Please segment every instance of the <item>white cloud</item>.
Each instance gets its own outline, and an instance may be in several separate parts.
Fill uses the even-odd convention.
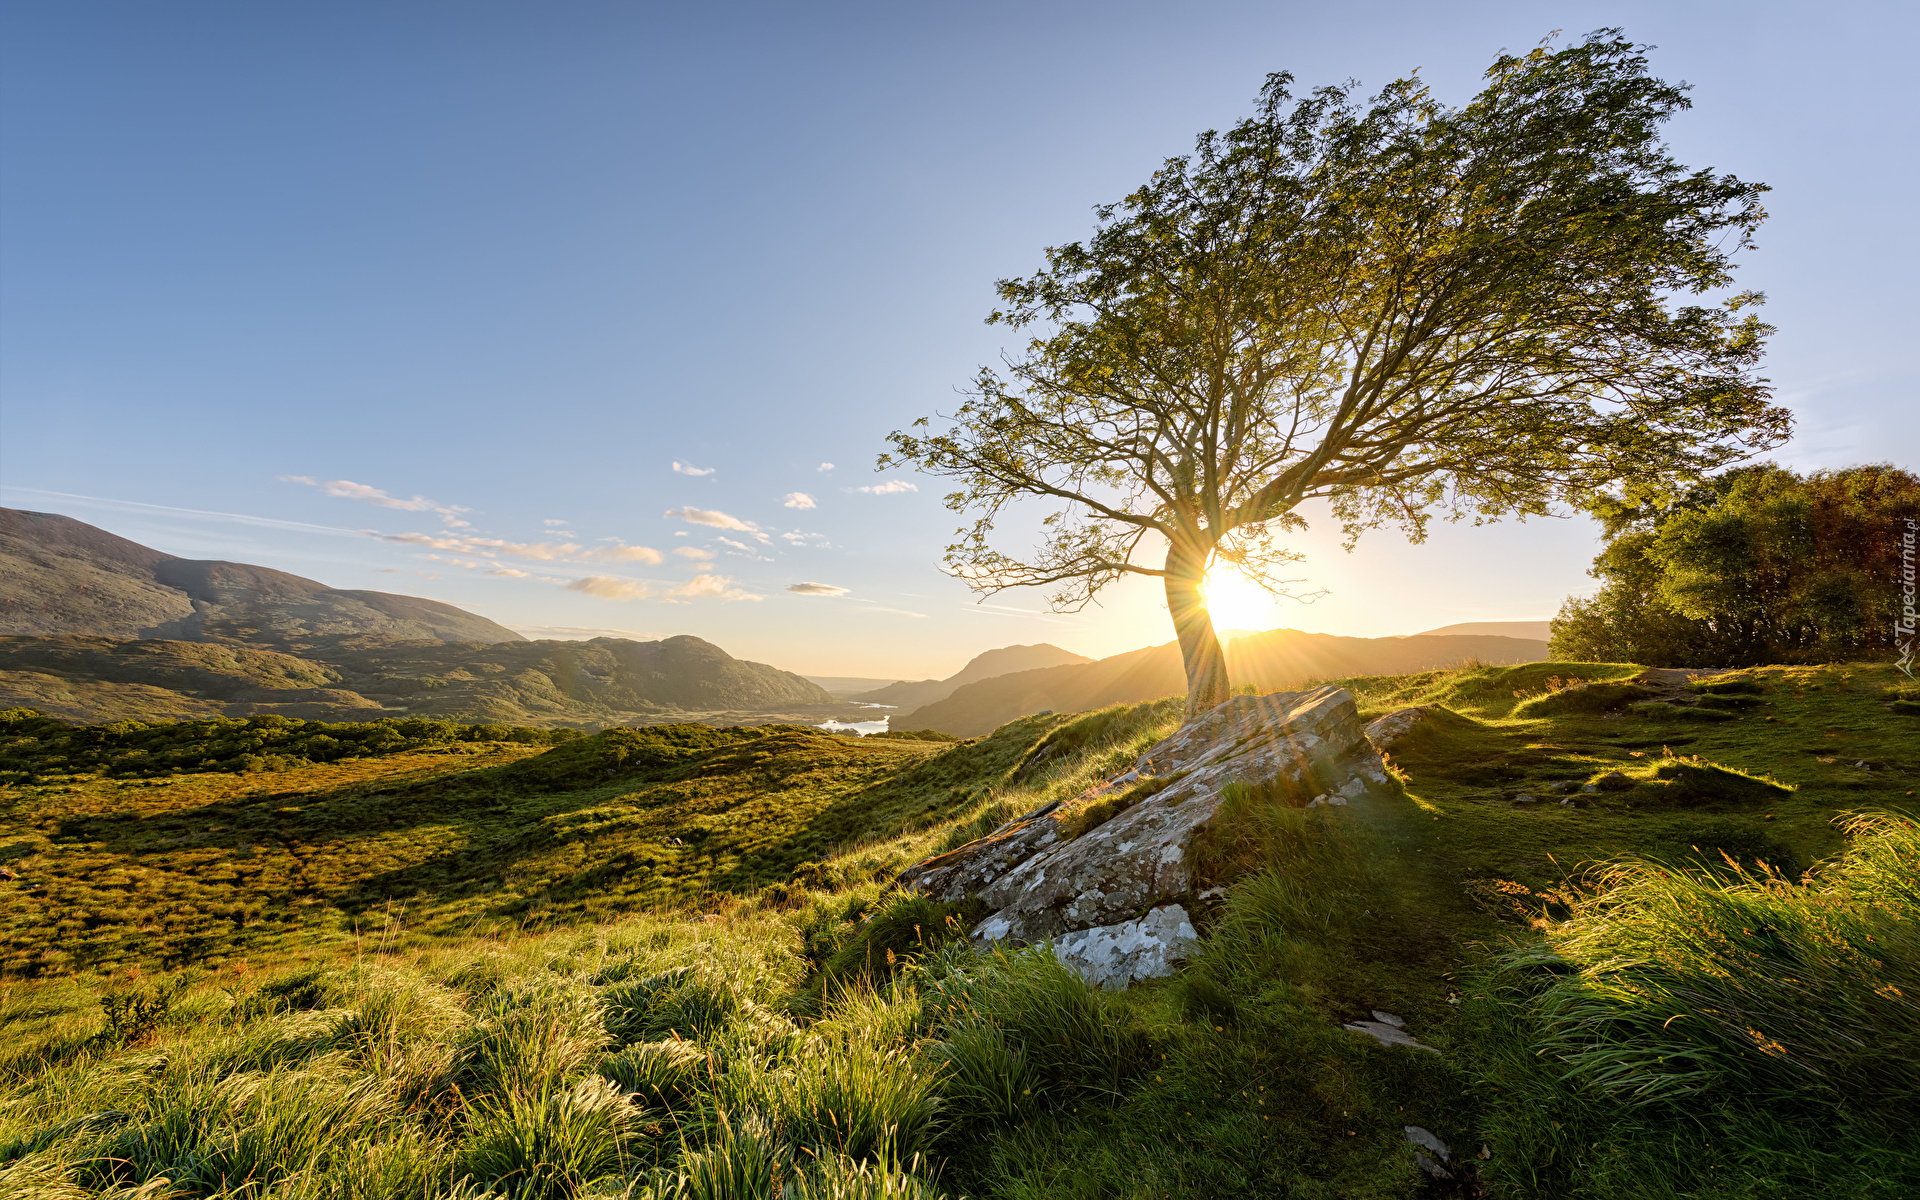
[[[505,556],[539,561],[589,563],[594,562],[637,562],[658,566],[663,560],[661,553],[649,547],[619,544],[586,548],[576,543],[523,543],[444,532],[437,536],[417,533],[381,534],[375,531],[365,531],[369,536],[394,543],[489,557]]]
[[[541,523],[548,528],[555,528],[562,527],[570,523],[563,519],[546,519]]]
[[[753,594],[732,586],[733,581],[727,577],[710,574],[702,574],[670,590],[667,594],[675,598],[710,598],[730,601],[739,600],[759,601],[765,598],[761,595]]]
[[[490,575],[512,578],[530,578],[530,573],[511,568],[492,568],[486,572]]]
[[[672,464],[673,471],[685,475],[697,477],[712,476],[717,468],[699,468],[676,460]]]
[[[694,560],[709,560],[713,558],[713,552],[707,549],[693,546],[680,546],[672,552],[677,556]]]
[[[690,599],[745,600],[757,601],[765,598],[736,587],[732,579],[708,573],[703,573],[682,583],[669,586],[646,581],[627,580],[608,576],[591,576],[570,581],[564,585],[567,589],[606,599],[622,600],[657,599],[668,602],[678,602]]]
[[[849,594],[850,589],[816,582],[805,582],[788,585],[786,590],[791,593],[808,596],[840,596]]]
[[[876,495],[885,495],[909,492],[917,492],[917,486],[911,482],[896,479],[878,485],[857,487],[853,490],[862,493]]]
[[[567,590],[580,592],[600,598],[623,600],[646,599],[656,594],[655,586],[646,582],[625,580],[607,576],[590,576],[571,581],[566,586]]]
[[[404,573],[402,568],[373,568],[375,573]]]
[[[470,523],[458,518],[460,514],[473,511],[466,507],[442,504],[417,495],[407,498],[395,497],[378,488],[346,480],[320,481],[310,476],[283,476],[276,477],[281,480],[320,488],[324,494],[407,511],[429,511],[440,515],[450,527],[466,527]]]
[[[675,518],[696,524],[750,534],[765,543],[768,537],[754,524],[717,510],[708,510],[687,506],[679,509],[669,509],[663,515],[668,518]]]
[[[658,633],[633,631],[615,628],[509,625],[510,629],[532,638],[543,640],[582,640],[605,637],[642,641],[660,640],[668,635]]]
[[[817,471],[822,472],[830,472],[835,469],[835,464],[828,462],[823,462],[818,466]]]
[[[781,533],[781,538],[796,546],[805,545],[820,548],[828,548],[833,544],[822,534],[797,530]]]
[[[663,515],[668,518],[675,518],[698,524],[719,528],[753,533],[757,528],[750,523],[716,510],[706,510],[688,506],[678,509],[669,509]]]
[[[808,494],[801,492],[793,492],[787,494],[783,499],[783,506],[788,508],[805,510],[817,508],[817,504],[815,498]]]

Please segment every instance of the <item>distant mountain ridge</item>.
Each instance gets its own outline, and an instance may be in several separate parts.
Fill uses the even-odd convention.
[[[753,724],[773,720],[818,720],[857,712],[806,679],[767,665],[739,660],[700,638],[685,635],[646,642],[604,637],[583,641],[536,641],[445,603],[379,592],[333,589],[312,580],[254,565],[177,558],[61,515],[0,509],[0,707],[30,707],[70,721],[167,720],[274,714],[313,720],[354,720],[406,715],[464,722],[587,727],[694,719]]]
[[[312,580],[264,567],[213,560],[190,560],[166,554],[63,515],[0,508],[0,633],[33,636],[87,635],[108,637],[245,643],[287,650],[326,637],[375,635],[415,640],[497,643],[525,641],[521,635],[492,621],[438,601],[375,591],[333,589]]]
[[[1185,693],[1186,682],[1177,643],[1169,643],[1090,662],[1019,672],[964,685],[943,699],[891,719],[895,729],[929,728],[962,737],[980,736],[1020,717],[1043,711],[1077,712]],[[1232,683],[1274,690],[1298,687],[1312,680],[1350,676],[1400,674],[1455,665],[1470,660],[1499,665],[1544,660],[1548,655],[1545,641],[1479,636],[1352,638],[1290,630],[1277,630],[1235,638],[1226,648]]]
[[[1004,647],[984,652],[976,656],[954,675],[943,680],[904,681],[849,698],[858,703],[890,705],[904,712],[944,700],[958,688],[987,679],[1014,673],[1059,666],[1090,663],[1094,660],[1046,643]],[[898,729],[914,726],[897,725]]]

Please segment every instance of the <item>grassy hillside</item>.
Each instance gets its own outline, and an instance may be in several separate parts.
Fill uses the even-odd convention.
[[[1902,1197],[1920,1188],[1920,1144],[1908,1121],[1920,1042],[1920,833],[1913,824],[1920,718],[1898,711],[1885,666],[1757,670],[1708,681],[1719,701],[1686,716],[1640,691],[1633,666],[1544,664],[1349,680],[1366,711],[1435,705],[1393,756],[1407,794],[1396,816],[1362,827],[1336,810],[1270,809],[1238,799],[1209,853],[1233,879],[1224,900],[1193,903],[1205,946],[1181,976],[1114,995],[1090,991],[1038,952],[975,956],[954,935],[975,916],[881,890],[887,869],[975,835],[1126,760],[1172,725],[1172,704],[1028,719],[971,744],[845,739],[798,728],[617,730],[551,748],[459,741],[262,775],[211,771],[131,780],[46,771],[6,788],[14,981],[1,999],[0,1191],[66,1196],[148,1185],[151,1195],[412,1196],[1122,1196]],[[196,935],[150,916],[172,897],[182,922],[198,906],[188,889],[275,900]],[[1389,1049],[1339,1027],[1378,1009],[1436,1051]],[[1404,1132],[1412,1124],[1451,1146],[1450,1182],[1423,1176]]]
[[[312,720],[356,721],[391,713],[445,720],[586,728],[703,719],[716,723],[771,722],[865,715],[805,679],[763,664],[739,660],[700,638],[684,636],[646,642],[606,638],[583,641],[442,642],[359,636],[311,639],[297,655],[216,642],[66,637],[0,637],[0,706],[30,707],[78,722],[276,715]]]

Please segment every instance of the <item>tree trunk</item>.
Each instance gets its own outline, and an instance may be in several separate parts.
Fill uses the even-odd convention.
[[[1202,587],[1209,553],[1176,546],[1169,549],[1166,565],[1165,587],[1168,605],[1180,645],[1188,686],[1185,719],[1189,721],[1226,701],[1230,695],[1230,684],[1224,655],[1213,628]]]

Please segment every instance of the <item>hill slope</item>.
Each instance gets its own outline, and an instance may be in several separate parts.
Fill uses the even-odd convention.
[[[1089,663],[1094,660],[1045,643],[1030,645],[1015,645],[987,651],[970,660],[960,672],[943,680],[901,681],[882,688],[851,697],[855,702],[891,705],[904,712],[944,700],[960,687],[1002,675],[1064,665]]]
[[[0,633],[39,636],[84,635],[122,638],[241,642],[293,651],[320,638],[365,635],[439,641],[518,642],[522,636],[496,623],[441,602],[375,591],[343,590],[269,568],[212,560],[189,560],[162,553],[66,516],[0,508]]]
[[[309,644],[301,657],[239,646],[176,641],[78,637],[34,638],[0,636],[0,706],[30,707],[65,720],[174,719],[275,714],[311,720],[363,720],[386,713],[467,722],[583,727],[683,720],[693,713],[712,720],[748,723],[845,715],[829,694],[811,682],[767,665],[739,660],[702,639],[685,635],[649,643],[606,638],[584,641],[524,641],[481,644],[370,638],[329,639]]]
[[[804,729],[611,731],[538,752],[523,743],[443,740],[405,720],[356,730],[368,750],[389,727],[396,750],[259,775],[198,768],[193,737],[347,741],[344,726],[110,732],[109,738],[173,738],[181,773],[155,776],[118,748],[9,716],[0,806],[13,882],[0,883],[0,957],[13,975],[0,1007],[0,1193],[121,1195],[143,1178],[208,1195],[274,1188],[346,1196],[464,1193],[689,1197],[681,1178],[748,1180],[754,1194],[869,1196],[1200,1196],[1585,1198],[1838,1196],[1904,1200],[1920,1172],[1911,1112],[1920,830],[1914,826],[1915,719],[1887,664],[1758,669],[1698,683],[1693,710],[1635,701],[1632,665],[1545,663],[1348,681],[1366,716],[1410,703],[1430,706],[1392,753],[1406,796],[1370,817],[1239,800],[1217,845],[1223,893],[1185,897],[1199,938],[1176,976],[1112,995],[1091,989],[1044,950],[975,955],[960,935],[980,914],[885,888],[892,869],[1102,778],[1165,730],[1178,704],[1025,720],[967,746],[839,738]],[[1398,1026],[1417,1049],[1355,1028]]]
[[[1020,716],[1048,710],[1074,712],[1143,701],[1185,692],[1185,678],[1176,642],[1090,662],[1015,673],[961,686],[948,697],[893,718],[894,727],[905,729],[929,728],[963,737],[977,736]],[[1401,674],[1476,661],[1492,664],[1522,663],[1546,658],[1546,643],[1502,637],[1424,637],[1365,639],[1279,630],[1236,638],[1225,649],[1234,685],[1251,685],[1263,691],[1296,687],[1310,680],[1344,676]]]

